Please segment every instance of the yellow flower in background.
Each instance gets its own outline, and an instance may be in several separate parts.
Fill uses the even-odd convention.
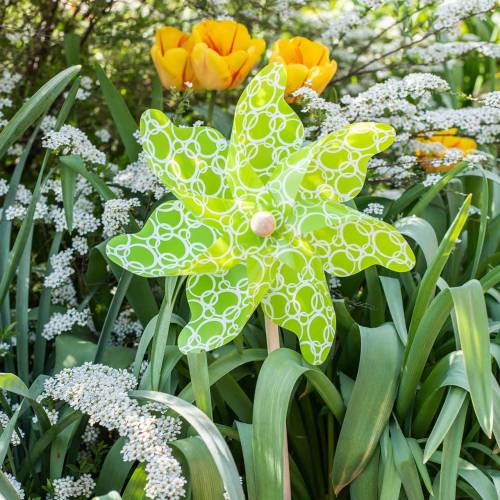
[[[471,138],[457,136],[457,128],[450,129],[433,132],[429,137],[422,135],[417,137],[417,142],[423,145],[422,149],[416,149],[416,155],[419,162],[427,172],[432,172],[447,171],[457,165],[457,161],[449,163],[445,162],[446,155],[452,149],[460,150],[464,157],[477,151],[477,143]],[[442,159],[443,163],[439,164]]]
[[[192,47],[192,41],[191,36],[173,27],[162,27],[156,33],[155,38],[155,42],[151,50],[151,55],[155,66],[163,86],[167,88],[175,88],[179,90],[186,90],[186,82],[192,83],[192,88],[198,88],[193,71],[190,58]]]
[[[312,41],[303,37],[296,37],[289,39],[280,39],[274,43],[270,61],[285,65],[287,72],[287,84],[284,95],[288,96],[297,90],[302,87],[308,87],[313,89],[316,93],[321,94],[336,72],[337,66],[335,59],[330,60],[328,49],[321,43]],[[288,97],[287,101],[293,101],[297,98]]]
[[[265,41],[261,39],[253,39],[245,26],[236,22],[227,20],[222,21],[208,20],[198,24],[193,28],[192,35],[193,48],[191,55],[192,66],[200,88],[215,90],[230,89],[239,86],[265,50]]]

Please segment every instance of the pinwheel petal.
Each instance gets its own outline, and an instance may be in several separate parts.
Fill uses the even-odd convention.
[[[312,364],[320,364],[325,361],[332,344],[335,332],[335,314],[322,266],[321,261],[313,255],[308,244],[302,241],[292,246],[282,245],[282,249],[277,254],[279,263],[274,275],[275,279],[262,301],[262,305],[265,315],[279,325],[295,333],[299,339],[301,351],[305,360]]]
[[[227,141],[217,130],[206,127],[177,127],[160,111],[152,109],[143,113],[140,128],[144,150],[151,169],[156,176],[176,195],[181,191],[192,195],[209,196],[224,198],[229,196],[229,191],[225,181],[225,165],[227,154]]]
[[[229,147],[226,173],[229,184],[235,197],[255,201],[259,193],[272,175],[275,166],[299,149],[303,139],[303,127],[298,117],[283,98],[286,82],[286,71],[281,64],[272,64],[267,66],[251,81],[242,94],[236,107],[232,134]]]
[[[193,275],[188,278],[186,292],[191,311],[191,322],[181,331],[178,341],[179,349],[185,353],[197,350],[211,350],[219,347],[231,341],[239,334],[258,305],[269,286],[270,280],[268,272],[263,272],[251,258],[248,266],[237,265],[222,273]]]
[[[321,197],[340,202],[352,199],[361,191],[365,178],[369,159],[374,155],[388,148],[394,140],[395,132],[391,126],[383,123],[359,122],[345,127],[319,140],[312,145],[311,160],[308,171],[303,180],[300,196],[304,199],[315,199]]]
[[[343,205],[332,202],[324,202],[320,204],[312,202],[303,202],[296,205],[293,216],[294,220],[289,222],[302,236],[306,240],[312,245],[317,256],[323,260],[324,268],[327,272],[336,276],[348,276],[359,272],[372,265],[380,265],[396,272],[405,272],[411,270],[415,263],[415,257],[409,245],[401,234],[395,228],[381,220],[369,216]]]
[[[155,209],[141,230],[135,234],[122,234],[111,239],[106,246],[106,252],[110,260],[132,273],[147,277],[155,277],[187,274],[194,271],[190,268],[193,261],[208,250],[220,235],[218,231],[202,223],[184,207],[179,200],[165,202]]]

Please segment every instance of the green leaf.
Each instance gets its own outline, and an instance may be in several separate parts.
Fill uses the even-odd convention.
[[[493,425],[493,401],[492,378],[490,358],[490,347],[488,315],[481,285],[479,281],[473,280],[460,287],[450,289],[454,304],[456,323],[464,358],[465,367],[470,388],[470,393],[473,407],[481,427],[488,437],[491,437]]]
[[[381,471],[380,500],[399,500],[401,487],[402,483],[394,461],[394,457],[393,446],[390,439],[389,426],[386,426],[382,435],[381,442],[381,456],[382,460]]]
[[[352,500],[378,500],[378,488],[379,466],[380,454],[377,449],[373,454],[370,460],[364,469],[350,484],[350,495]]]
[[[380,276],[379,278],[381,282],[389,309],[394,325],[403,345],[406,345],[407,341],[407,330],[405,320],[405,316],[400,282],[398,279],[385,276]]]
[[[317,391],[329,409],[339,421],[343,418],[344,407],[340,394],[328,378],[318,369],[304,362],[299,354],[291,350],[282,348],[274,351],[269,355],[263,365],[259,374],[254,400],[253,431],[253,448],[257,498],[280,498],[283,494],[283,459],[284,431],[288,406],[297,382],[304,375],[308,381]]]
[[[431,202],[442,189],[454,178],[469,166],[466,161],[463,161],[449,171],[436,183],[429,188],[420,198],[411,211],[411,215],[415,215],[419,216],[423,211]]]
[[[390,416],[396,391],[402,355],[400,342],[397,333],[391,324],[385,324],[377,328],[372,329],[360,326],[361,350],[358,372],[339,437],[334,459],[332,480],[335,488],[336,494],[360,474],[368,462],[376,447],[381,434]]]
[[[144,466],[141,464],[139,464],[134,471],[131,478],[128,483],[122,497],[123,500],[143,500],[147,498],[144,492],[145,487],[147,478]]]
[[[467,415],[468,404],[467,399],[462,406],[458,415],[444,439],[439,487],[439,500],[455,500],[456,496],[456,484],[461,445],[463,437],[464,428],[466,415]]]
[[[77,176],[75,171],[69,168],[61,168],[61,183],[63,200],[63,204],[66,222],[68,229],[70,233],[72,232],[73,220],[73,212],[76,181]]]
[[[100,88],[119,134],[130,162],[136,161],[141,148],[133,134],[138,130],[138,126],[127,106],[123,97],[107,77],[102,68],[96,64],[96,74],[100,84]]]
[[[480,262],[486,235],[488,225],[489,199],[489,188],[487,179],[483,174],[479,201],[480,217],[480,223],[476,241],[475,242],[475,252],[470,275],[473,280],[476,277]]]
[[[201,410],[211,419],[213,419],[209,377],[208,375],[207,354],[204,350],[197,352],[191,352],[187,354],[190,378],[194,394],[197,407]]]
[[[80,66],[73,66],[62,71],[55,76],[41,87],[32,97],[28,99],[0,133],[0,157],[1,159],[8,149],[16,140],[20,138],[27,129],[42,115],[49,109],[55,100],[69,83],[80,71]]]
[[[426,442],[423,458],[425,464],[431,457],[444,439],[456,418],[465,400],[467,393],[464,389],[454,386],[450,387],[441,411]]]
[[[408,500],[424,500],[423,494],[417,469],[414,458],[406,439],[396,421],[390,423],[390,433],[393,449],[393,453],[395,465],[401,479]]]
[[[65,368],[70,368],[79,366],[86,362],[92,362],[95,357],[97,346],[95,343],[81,339],[72,334],[58,336],[55,340],[55,353],[54,374]],[[114,346],[110,345],[105,348],[102,359],[103,364],[116,368],[127,368],[131,365],[135,355],[134,349],[121,346]]]
[[[255,467],[253,460],[253,449],[252,445],[253,437],[253,426],[242,422],[236,421],[236,426],[240,439],[243,456],[245,471],[245,476],[248,498],[248,500],[257,500],[256,491]]]
[[[183,418],[197,431],[210,453],[216,465],[229,497],[233,500],[244,500],[244,494],[239,479],[239,474],[233,459],[231,453],[224,440],[214,423],[202,412],[194,406],[179,398],[168,394],[151,391],[132,391],[131,396],[136,398],[159,403],[164,405],[176,412]]]
[[[94,493],[99,494],[103,494],[108,491],[113,490],[121,491],[134,464],[134,462],[125,462],[122,457],[121,450],[126,440],[125,438],[119,438],[113,445],[107,454],[100,469]]]
[[[426,465],[424,464],[423,455],[421,448],[416,439],[412,438],[406,438],[408,444],[412,453],[414,459],[419,473],[430,495],[434,495],[433,494],[432,482],[427,469]]]
[[[20,405],[9,420],[7,424],[3,429],[0,438],[0,467],[2,467],[6,456],[10,446],[11,442],[12,435],[15,430],[15,428],[19,414],[21,410],[21,405]]]
[[[20,497],[15,489],[12,484],[6,476],[3,471],[0,471],[0,498],[3,500],[20,500]]]
[[[440,243],[438,250],[431,263],[428,267],[419,286],[409,329],[408,344],[408,348],[411,346],[416,330],[424,315],[434,295],[435,288],[441,273],[455,245],[467,219],[471,200],[470,194],[464,202],[459,212]]]
[[[223,497],[224,489],[219,473],[210,453],[202,439],[197,436],[173,441],[172,446],[180,450],[186,461],[189,469],[189,482],[192,492],[192,496],[193,500],[211,500]]]

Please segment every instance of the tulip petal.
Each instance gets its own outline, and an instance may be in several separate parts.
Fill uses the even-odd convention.
[[[333,77],[336,71],[337,65],[335,61],[324,65],[315,67],[310,70],[308,77],[310,87],[319,95],[323,92],[325,88]]]
[[[286,81],[286,72],[281,64],[272,64],[265,67],[247,86],[239,100],[235,112],[233,129],[229,147],[226,174],[233,193],[236,198],[255,200],[264,185],[270,178],[275,166],[299,148],[303,139],[303,127],[301,121],[283,98]]]
[[[191,59],[193,70],[201,87],[214,90],[222,90],[227,88],[231,85],[232,79],[232,74],[225,58],[210,48],[204,43],[197,43],[194,47],[191,54]]]
[[[250,268],[244,265],[237,265],[219,274],[209,274],[193,275],[189,277],[186,289],[187,298],[191,311],[191,321],[181,332],[178,341],[179,349],[184,353],[197,350],[211,350],[219,347],[233,340],[241,331],[269,287],[270,280],[268,272],[261,272],[259,266],[251,260]]]
[[[392,144],[395,134],[394,130],[390,125],[379,123],[361,122],[350,125],[330,134],[312,145],[314,150],[308,172],[304,178],[300,195],[302,198],[313,199],[320,197],[342,202],[354,198],[361,190],[365,180],[368,162],[372,156],[386,149]]]
[[[226,198],[229,194],[224,175],[227,152],[227,141],[217,130],[206,127],[177,127],[159,110],[148,110],[141,117],[141,132],[144,150],[151,169],[156,176],[174,193],[180,190],[196,195]]]
[[[346,206],[333,202],[320,202],[306,201],[297,204],[289,222],[313,248],[316,255],[323,261],[325,270],[335,276],[348,276],[359,272],[372,265],[380,265],[396,272],[405,272],[411,270],[415,263],[415,258],[409,245],[401,234],[395,228],[381,220],[371,217]]]
[[[257,61],[265,50],[265,41],[262,39],[252,39],[247,50],[247,54],[248,56],[245,62],[237,72],[233,76],[233,82],[231,88],[238,87],[241,83],[246,77]]]
[[[287,83],[285,91],[285,95],[288,96],[300,88],[303,87],[308,77],[309,69],[305,65],[301,64],[289,64],[286,66],[287,76]]]
[[[332,344],[335,332],[335,314],[325,277],[320,260],[313,255],[309,246],[304,242],[298,241],[292,247],[284,243],[277,255],[279,263],[274,275],[275,279],[262,301],[263,310],[266,316],[279,325],[295,333],[299,339],[301,351],[305,360],[312,364],[320,364],[325,361]]]
[[[189,56],[187,52],[184,48],[174,48],[166,50],[162,53],[158,45],[154,45],[151,50],[151,55],[155,66],[163,86],[167,88],[173,87],[180,90],[184,89],[185,75]]]
[[[122,234],[111,239],[106,246],[106,252],[110,260],[127,270],[135,274],[146,277],[157,277],[192,273],[191,264],[196,258],[205,253],[218,238],[220,233],[202,223],[186,209],[179,200],[165,202],[155,209],[141,230],[135,234]]]

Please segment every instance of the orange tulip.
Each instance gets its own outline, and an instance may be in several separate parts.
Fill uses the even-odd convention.
[[[440,165],[434,166],[434,164],[445,158],[448,149],[457,149],[461,151],[464,157],[477,151],[477,144],[473,139],[457,136],[457,129],[453,128],[447,130],[435,131],[431,136],[427,137],[423,135],[417,137],[417,142],[425,146],[425,149],[416,149],[416,155],[419,162],[427,172],[434,172],[447,171],[454,167],[459,162],[448,163]]]
[[[243,81],[262,54],[265,48],[265,43],[263,39],[252,39],[245,26],[236,22],[227,20],[222,21],[208,20],[198,24],[193,28],[192,35],[193,48],[191,54],[191,60],[193,69],[200,87],[207,89],[228,89],[237,87]]]
[[[297,99],[289,96],[291,94],[302,87],[308,87],[313,89],[317,94],[321,94],[336,72],[337,66],[335,59],[330,60],[328,49],[321,43],[312,41],[303,37],[296,37],[289,39],[280,39],[274,43],[270,61],[283,64],[286,68],[287,72],[287,84],[284,95],[288,96],[288,101],[294,101]]]
[[[162,27],[156,33],[155,38],[155,42],[151,50],[151,55],[155,66],[163,86],[167,88],[175,88],[179,90],[187,90],[186,82],[192,83],[192,88],[198,87],[192,67],[190,57],[192,49],[192,41],[189,35],[173,27]]]

